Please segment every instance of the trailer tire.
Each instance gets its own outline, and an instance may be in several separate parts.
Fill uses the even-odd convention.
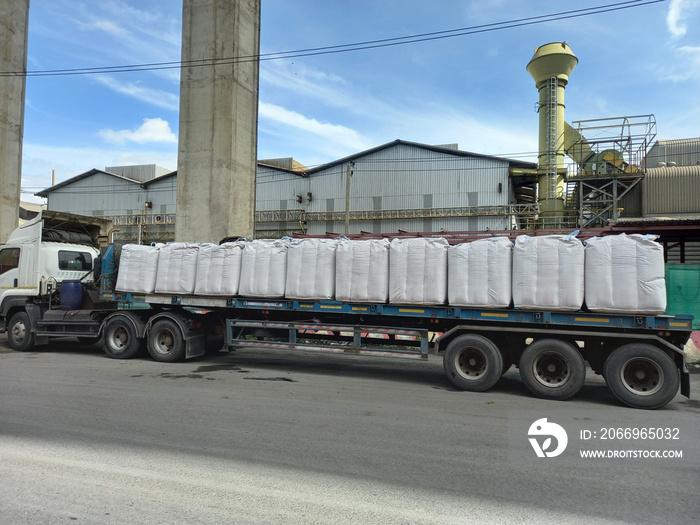
[[[572,397],[580,390],[585,381],[586,369],[584,360],[580,353],[574,346],[567,342],[555,339],[541,339],[533,342],[522,353],[519,366],[521,378],[529,390],[537,396],[545,399],[562,400]]]
[[[182,361],[185,357],[185,342],[180,328],[177,323],[169,319],[161,319],[153,324],[148,332],[147,341],[149,353],[154,360],[161,362],[173,362]]]
[[[467,334],[457,337],[448,344],[443,360],[444,370],[449,380],[460,389],[470,391],[485,391],[492,387],[500,378],[503,372],[503,358],[497,346],[491,340],[479,335]]]
[[[35,340],[34,334],[31,329],[31,320],[28,314],[22,310],[12,315],[8,325],[7,334],[8,345],[14,350],[19,351],[26,351],[33,348]]]
[[[660,349],[649,344],[637,343],[631,343],[623,346],[613,351],[606,361],[604,367],[604,375],[609,388],[620,401],[633,408],[654,409],[664,406],[677,395],[680,383],[679,371],[672,358]]]
[[[117,317],[107,321],[104,328],[102,348],[107,356],[114,359],[130,359],[137,355],[142,349],[143,341],[137,338],[136,330],[133,324],[128,320],[121,317]]]

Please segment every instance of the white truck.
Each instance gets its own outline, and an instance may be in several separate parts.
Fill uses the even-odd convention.
[[[54,337],[75,337],[84,342],[101,342],[107,356],[118,359],[134,358],[145,346],[153,359],[166,363],[203,355],[208,342],[215,335],[223,337],[225,347],[247,346],[427,360],[429,354],[442,355],[447,379],[460,390],[486,391],[515,363],[525,384],[538,397],[562,400],[574,396],[584,384],[587,366],[604,377],[613,394],[624,404],[639,408],[659,408],[672,400],[679,391],[689,397],[689,377],[683,350],[692,330],[692,316],[523,310],[515,308],[495,309],[344,302],[335,300],[260,299],[255,297],[154,294],[138,295],[114,292],[118,269],[118,252],[109,241],[111,223],[100,219],[46,211],[17,229],[0,249],[0,331],[8,333],[8,346],[19,351],[46,344]]]
[[[8,332],[8,342],[13,349],[22,350],[31,348],[35,344],[34,328],[45,312],[54,307],[63,287],[65,296],[76,295],[78,290],[94,288],[96,263],[100,254],[99,245],[106,245],[111,223],[105,220],[57,212],[43,211],[35,218],[18,227],[11,235],[7,243],[0,247],[0,330]]]

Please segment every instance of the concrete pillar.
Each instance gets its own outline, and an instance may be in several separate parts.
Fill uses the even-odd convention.
[[[0,76],[0,244],[6,243],[11,233],[18,225],[20,200],[22,149],[26,76],[22,72],[26,72],[27,58],[27,37],[29,0],[0,0],[0,72],[21,72],[18,75]]]
[[[217,242],[228,236],[252,236],[254,229],[256,158],[257,152],[257,111],[258,107],[260,0],[183,0],[183,31],[180,100],[179,147],[175,240],[187,242]],[[215,64],[188,66],[192,61],[215,59]]]

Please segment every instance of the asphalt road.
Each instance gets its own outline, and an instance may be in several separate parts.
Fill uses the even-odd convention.
[[[422,362],[249,350],[174,364],[159,364],[146,358],[122,361],[105,358],[97,346],[81,348],[69,340],[41,352],[17,353],[8,349],[3,335],[0,345],[0,524],[118,523],[122,524],[227,523],[333,524],[646,523],[700,523],[700,402],[679,397],[657,412],[621,408],[599,377],[590,377],[578,397],[562,403],[531,397],[512,368],[489,393],[457,392],[444,377],[440,358]],[[536,418],[557,422],[568,432],[568,447],[560,457],[538,458],[528,440],[528,429]],[[600,433],[617,428],[677,428],[680,439],[649,442],[580,440],[582,428]],[[582,459],[579,452],[590,445],[597,449],[680,449],[683,458]],[[691,388],[700,394],[700,375],[693,374]]]

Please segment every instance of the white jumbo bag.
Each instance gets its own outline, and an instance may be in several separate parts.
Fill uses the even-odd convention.
[[[531,237],[526,235],[517,236],[513,251],[513,301],[515,307],[526,309],[546,309],[566,311],[576,311],[582,308],[584,297],[584,246],[574,233],[567,235],[552,235]]]
[[[242,258],[242,252],[245,244],[244,240],[220,244],[201,244],[198,257],[195,294],[202,295],[217,295],[234,296],[238,294],[240,281]]]
[[[585,254],[585,301],[588,309],[597,312],[641,313],[652,315],[663,314],[666,308],[666,292],[663,247],[655,241],[656,236],[635,234],[629,235],[621,234],[589,239],[586,243]]]
[[[320,300],[327,300],[334,299],[335,295],[336,261],[336,253],[337,241],[332,239],[324,239],[309,238],[305,239],[295,239],[290,242],[287,254],[287,265],[285,297],[293,299]]]
[[[195,288],[197,261],[199,249],[199,245],[190,243],[173,242],[161,246],[158,261],[158,269],[155,289],[155,293],[192,294]]]
[[[448,247],[448,301],[449,305],[490,308],[505,308],[511,305],[512,293],[512,262],[513,244],[507,237],[492,237]]]
[[[289,242],[287,238],[277,240],[257,239],[246,243],[243,249],[239,292],[240,296],[272,298],[284,298],[286,282],[287,251]]]
[[[390,245],[390,269],[389,273],[390,287],[390,303],[401,304],[417,304],[421,305],[444,304],[447,299],[447,250],[449,243],[443,238],[409,238],[407,239],[393,239]]]
[[[336,251],[336,264],[335,291],[336,299],[340,301],[355,302],[386,303],[389,297],[389,256],[390,244],[387,239],[361,240],[352,240],[345,238],[341,238],[338,243]]]
[[[122,247],[115,290],[123,292],[140,293],[153,293],[155,289],[156,283],[159,252],[161,244],[151,246],[147,246],[134,244],[127,244]]]

